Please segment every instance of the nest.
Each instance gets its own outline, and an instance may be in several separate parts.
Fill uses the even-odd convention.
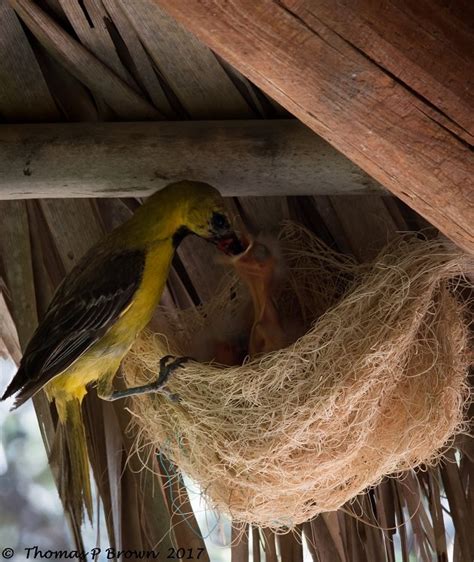
[[[371,264],[360,265],[330,250],[302,227],[287,224],[282,233],[282,251],[288,268],[277,301],[283,325],[304,332],[292,344],[232,367],[191,362],[173,375],[168,388],[182,399],[177,404],[158,394],[134,398],[130,404],[138,433],[137,450],[146,444],[166,455],[178,468],[199,483],[213,506],[237,520],[275,529],[290,528],[322,512],[334,510],[383,478],[438,459],[452,437],[464,429],[463,417],[469,398],[467,373],[470,362],[468,331],[462,300],[454,296],[466,271],[473,271],[473,260],[444,242],[405,237],[385,249]],[[211,339],[222,333],[229,339],[238,339],[249,304],[249,294],[236,278],[228,278],[214,299],[203,306],[180,311],[160,310],[160,333],[144,332],[124,363],[123,371],[128,387],[156,379],[159,358],[166,354],[190,355],[196,347],[196,336],[204,349],[202,333]]]

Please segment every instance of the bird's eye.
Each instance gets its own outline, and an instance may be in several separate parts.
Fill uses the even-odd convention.
[[[220,213],[214,212],[211,219],[211,225],[213,230],[217,231],[221,231],[229,229],[230,226],[226,216]]]

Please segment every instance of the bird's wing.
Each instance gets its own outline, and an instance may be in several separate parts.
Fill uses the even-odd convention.
[[[73,363],[106,333],[132,301],[133,297],[141,282],[145,261],[145,252],[141,250],[122,250],[94,260],[92,255],[86,256],[67,277],[56,293],[44,317],[31,339],[25,351],[17,373],[1,399],[5,399],[18,391],[16,406],[20,405],[54,377],[62,372]]]

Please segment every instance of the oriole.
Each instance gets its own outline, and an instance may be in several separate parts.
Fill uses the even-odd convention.
[[[81,478],[82,496],[90,512],[90,498],[88,460],[80,406],[89,384],[96,382],[99,396],[106,399],[114,399],[117,395],[112,392],[112,381],[124,356],[128,352],[137,336],[149,321],[163,291],[175,249],[187,234],[195,234],[215,244],[226,253],[238,253],[243,249],[231,226],[224,209],[223,201],[217,190],[206,184],[188,181],[183,181],[168,186],[151,197],[137,211],[131,219],[113,231],[90,250],[67,276],[57,290],[46,313],[27,346],[17,372],[4,394],[2,400],[17,393],[14,407],[19,406],[44,387],[49,399],[55,401],[61,425],[66,427],[66,438],[76,480],[70,484],[78,487]],[[163,362],[155,389],[159,389],[171,369]],[[120,397],[136,393],[136,389],[119,393]]]

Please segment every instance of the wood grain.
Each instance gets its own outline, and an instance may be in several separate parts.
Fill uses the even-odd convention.
[[[303,562],[303,547],[301,530],[298,526],[293,532],[285,534],[278,535],[277,539],[278,539],[280,554],[282,560],[290,560],[293,562]]]
[[[474,47],[474,25],[467,34],[451,16],[448,6],[435,6],[432,0],[399,0],[388,2],[368,0],[340,0],[336,3],[332,0],[283,0],[283,4],[293,13],[309,21],[306,16],[311,14],[355,48],[363,52],[364,56],[380,66],[387,75],[392,74],[397,81],[437,108],[447,118],[445,124],[467,141],[471,140],[474,132],[474,74],[472,70]]]
[[[174,113],[161,85],[151,59],[147,53],[141,41],[138,33],[130,23],[123,8],[117,0],[102,0],[102,4],[106,9],[109,17],[118,31],[126,49],[129,60],[129,70],[133,74],[136,81],[148,95],[155,106],[159,109],[162,114],[168,118],[172,118]]]
[[[7,0],[0,0],[0,20],[1,24],[0,43],[0,113],[6,120],[19,122],[26,121],[56,121],[59,117],[59,113],[47,86],[30,44],[18,18]]]
[[[59,124],[16,126],[3,126],[0,130],[0,198],[128,197],[148,195],[174,181],[189,179],[205,181],[215,185],[226,195],[263,195],[357,193],[378,189],[379,185],[319,137],[295,120],[255,121],[245,121],[79,124]]]
[[[104,100],[114,111],[120,117],[130,119],[158,119],[161,115],[157,109],[140,94],[120,78],[80,43],[71,36],[49,16],[30,0],[11,0],[11,4],[20,18],[37,39],[52,56],[67,68],[76,78],[89,87],[92,92]]]
[[[120,60],[113,41],[107,29],[106,22],[107,13],[99,0],[86,0],[81,3],[69,0],[59,0],[60,5],[81,42],[90,51],[103,63],[132,88],[139,92],[138,87],[132,77],[127,71]]]
[[[411,85],[397,77],[409,63],[405,49],[397,48],[397,59],[390,68],[385,68],[382,60],[373,60],[363,45],[357,46],[354,27],[346,25],[339,32],[332,28],[332,20],[326,18],[326,3],[318,0],[271,1],[236,0],[224,3],[214,0],[155,0],[165,9],[206,44],[354,162],[416,210],[463,248],[474,252],[474,184],[474,160],[472,156],[472,131],[463,130],[469,122],[458,118],[466,113],[461,109],[449,116],[449,106],[438,107],[416,90],[417,84]],[[455,64],[458,59],[454,54],[437,62],[429,72],[444,86],[444,91],[450,90],[450,80],[446,65]],[[431,26],[431,33],[440,26],[428,11],[411,15],[419,27]],[[417,33],[410,40],[419,53],[430,48],[425,33]],[[442,41],[457,44],[456,34],[444,24]],[[360,18],[364,16],[365,2],[359,0],[351,3]],[[377,20],[378,28],[385,29],[388,24],[382,11],[372,16]],[[373,50],[384,45],[373,36]],[[393,0],[393,4],[403,9],[403,0]],[[401,18],[395,22],[396,29],[401,29]],[[370,24],[363,23],[363,37]]]
[[[266,562],[278,562],[278,558],[276,548],[276,535],[269,529],[265,528],[262,529],[263,543],[263,549],[265,554],[265,558]]]
[[[0,206],[0,256],[5,274],[5,279],[13,307],[13,315],[21,347],[25,347],[38,322],[36,307],[36,301],[30,243],[30,234],[26,207],[26,203],[21,201],[3,201]]]
[[[10,359],[18,366],[21,359],[21,352],[16,328],[9,307],[5,298],[5,291],[2,282],[0,278],[0,358]],[[3,384],[5,381],[1,380]]]
[[[37,44],[35,52],[37,59],[40,63],[42,72],[50,89],[54,94],[56,103],[66,121],[76,122],[80,121],[95,122],[100,121],[99,111],[92,94],[88,88],[76,78],[61,64],[44,49],[41,45]]]
[[[361,262],[373,260],[384,246],[397,236],[398,229],[386,207],[382,197],[375,195],[356,197],[351,196],[345,197],[331,196],[331,204],[339,220],[353,255]],[[407,230],[406,226],[403,230]]]
[[[244,118],[253,116],[250,108],[218,62],[213,53],[151,0],[142,0],[138,2],[130,2],[126,0],[119,0],[118,4],[124,11],[131,25],[139,35],[154,63],[181,103],[188,115],[196,119],[219,118]]]
[[[235,522],[233,522],[231,532],[231,562],[249,562],[249,529],[248,525]]]

